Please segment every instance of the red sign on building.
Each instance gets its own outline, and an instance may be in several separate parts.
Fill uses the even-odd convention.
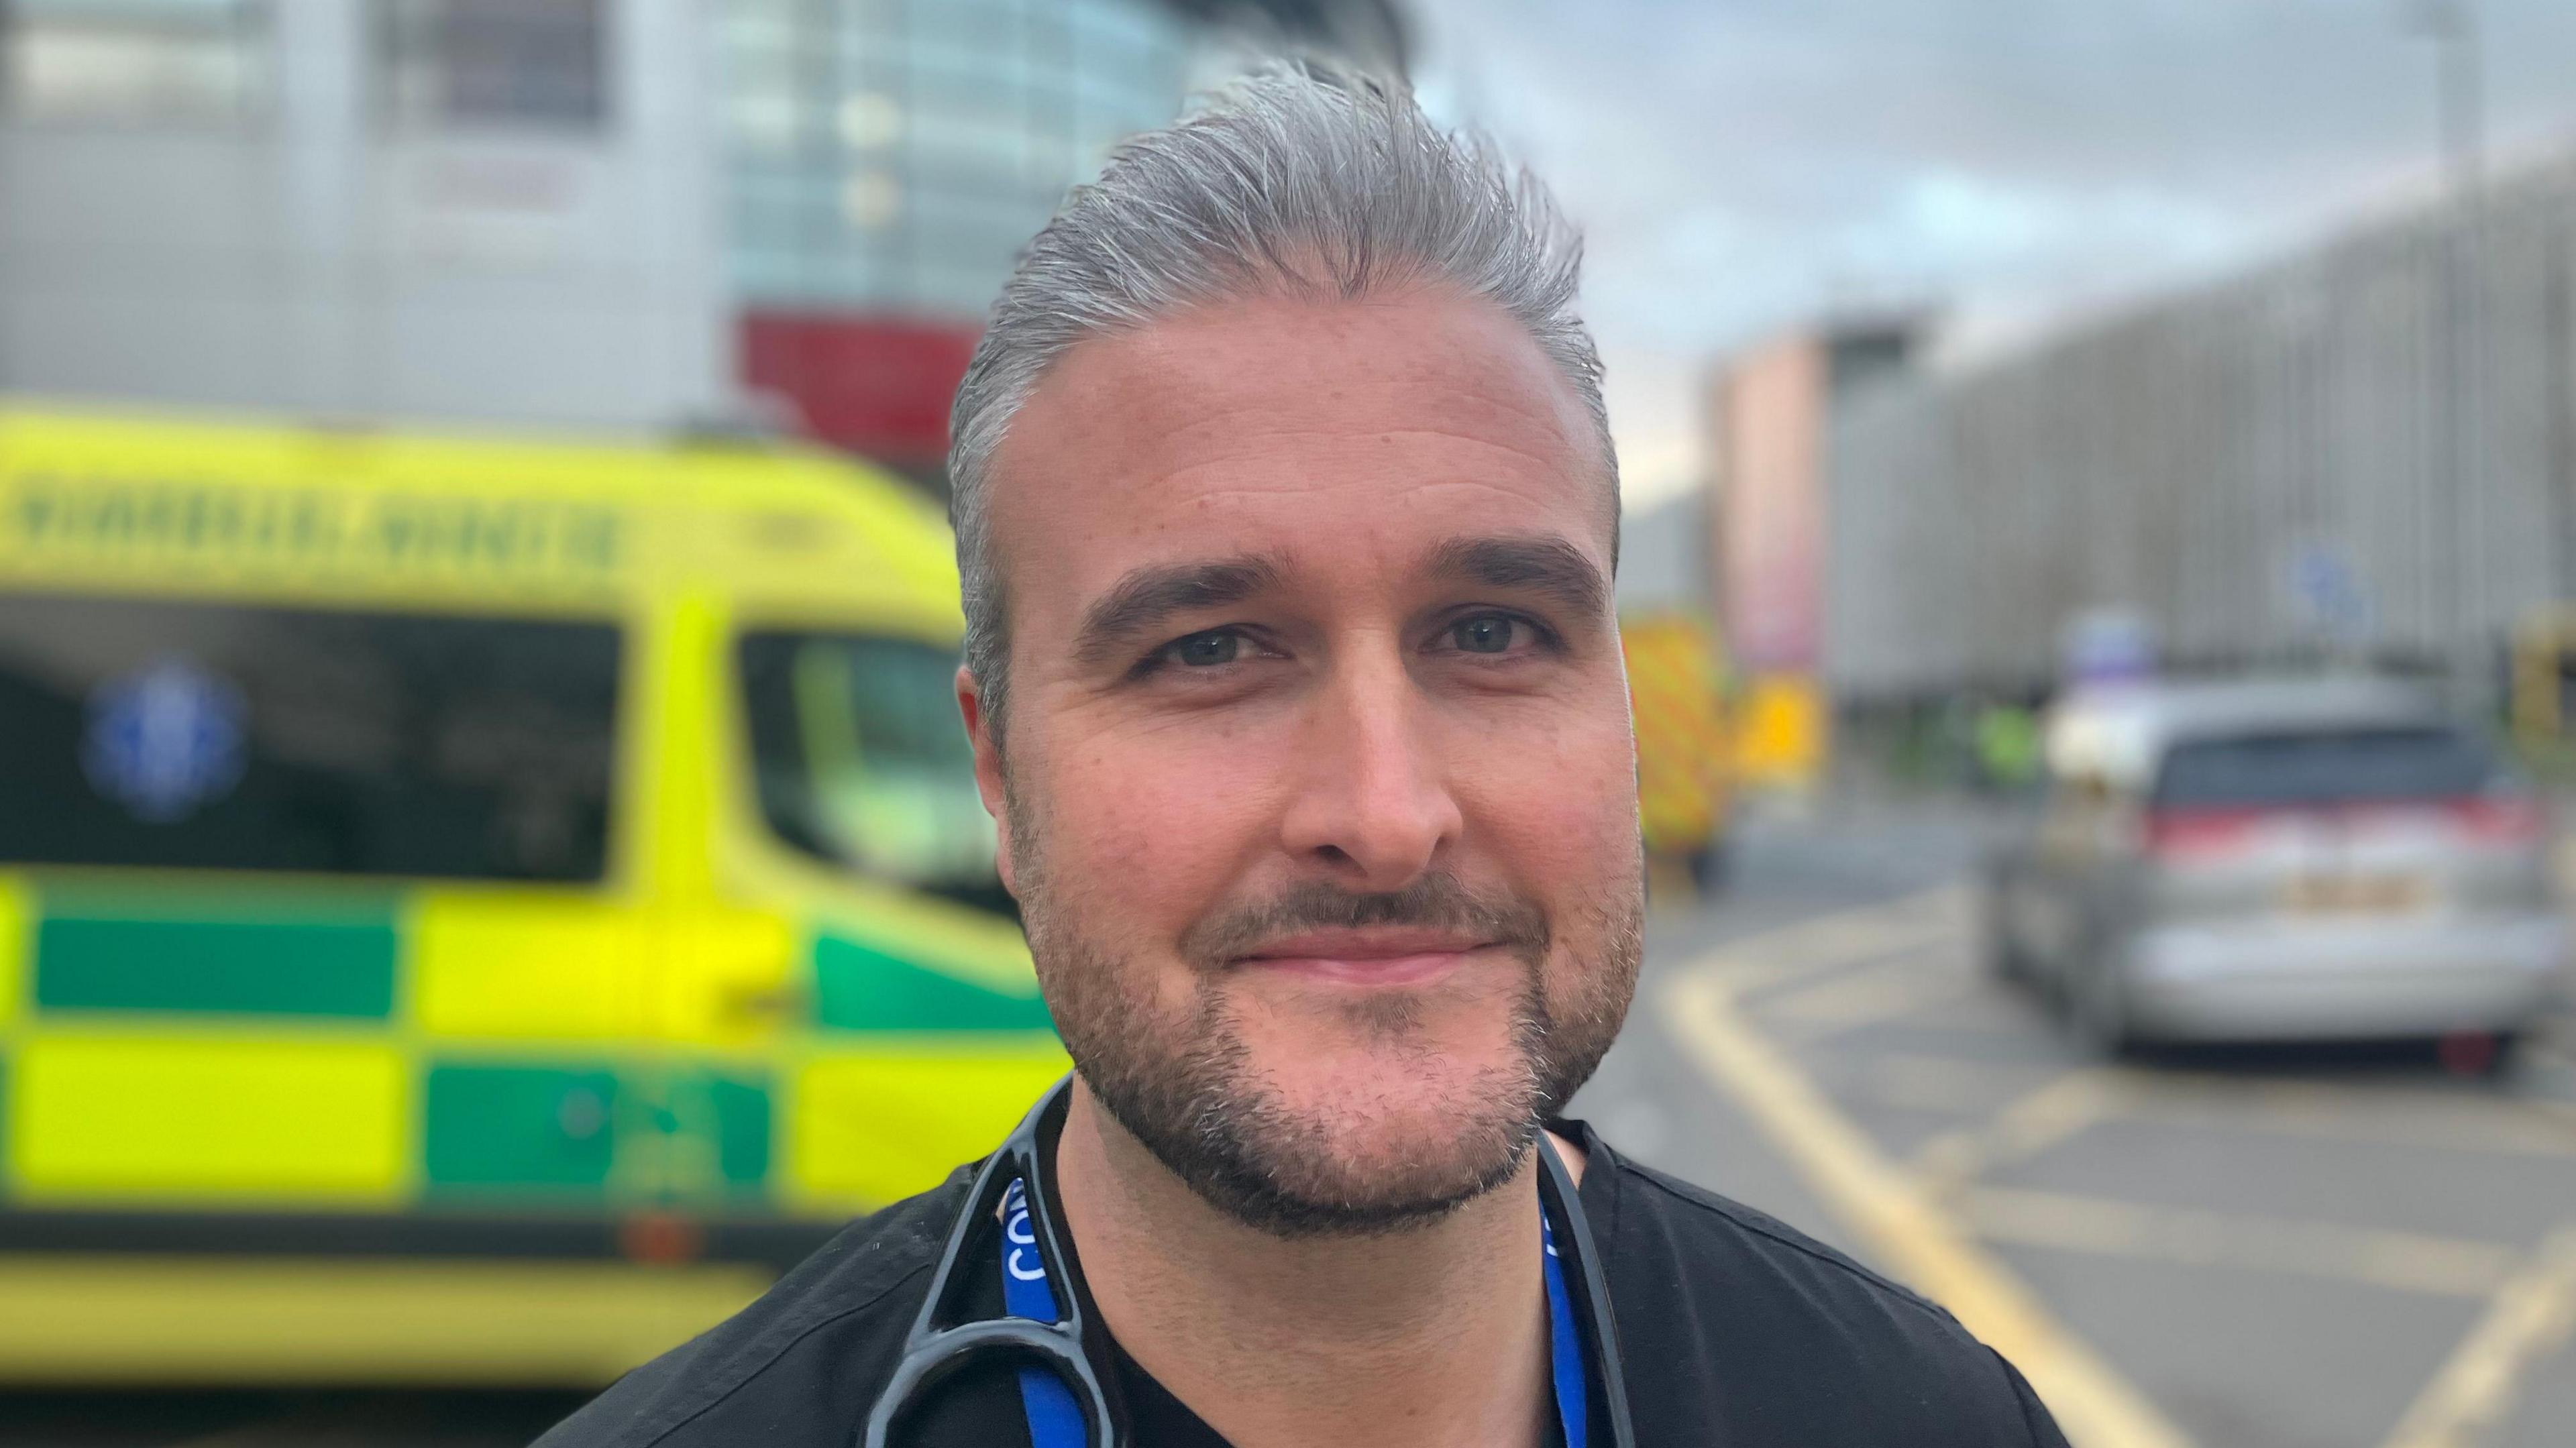
[[[980,331],[973,327],[871,316],[759,310],[746,313],[740,322],[743,380],[754,389],[791,399],[814,437],[884,464],[919,473],[935,472],[945,458],[950,407]]]

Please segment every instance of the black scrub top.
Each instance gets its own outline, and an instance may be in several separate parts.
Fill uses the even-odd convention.
[[[1640,1448],[2065,1448],[2065,1439],[2019,1374],[1940,1308],[1762,1213],[1625,1160],[1580,1122],[1552,1128],[1582,1146],[1588,1164],[1579,1190],[1612,1300],[1633,1425]],[[538,1448],[848,1448],[895,1364],[974,1173],[970,1164],[935,1189],[853,1223],[739,1315],[627,1376],[538,1441]],[[1027,1448],[1028,1435],[1013,1364],[997,1359],[963,1369],[928,1394],[897,1435],[904,1448]],[[1225,1441],[1119,1350],[1115,1365],[1138,1448],[1224,1448]],[[999,1258],[974,1280],[974,1313],[1000,1315]],[[1590,1441],[1606,1446],[1607,1430],[1595,1423]]]

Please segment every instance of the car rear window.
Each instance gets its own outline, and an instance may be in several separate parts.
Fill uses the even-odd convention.
[[[0,864],[107,865],[560,882],[596,881],[605,873],[621,637],[612,624],[52,596],[0,596]]]
[[[2497,761],[2487,743],[2459,729],[2415,726],[2273,732],[2184,742],[2167,752],[2153,796],[2159,806],[2176,807],[2286,806],[2456,797],[2481,792],[2497,777]]]

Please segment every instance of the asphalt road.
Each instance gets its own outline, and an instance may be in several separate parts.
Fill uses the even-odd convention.
[[[1731,894],[1705,908],[1660,913],[1631,1030],[1576,1105],[1615,1145],[1776,1214],[1935,1294],[2030,1372],[2081,1448],[2563,1448],[2576,1443],[2576,1035],[2562,1027],[2499,1080],[2453,1076],[2424,1048],[2196,1051],[2112,1067],[2069,1042],[2034,1003],[1983,974],[1964,877],[1988,828],[1958,811],[1887,809],[1758,830]]]
[[[2501,1080],[2455,1078],[2421,1050],[2217,1052],[2110,1067],[2068,1043],[2035,1006],[1980,971],[1963,879],[1993,823],[1951,807],[1881,807],[1749,827],[1729,890],[1711,902],[1659,894],[1638,1007],[1619,1045],[1573,1108],[1631,1154],[1763,1208],[1934,1294],[2024,1366],[2083,1448],[2570,1448],[2576,1433],[2576,1063],[2566,1031]],[[0,1394],[0,1448],[194,1445],[198,1448],[514,1448],[579,1400],[571,1394]]]

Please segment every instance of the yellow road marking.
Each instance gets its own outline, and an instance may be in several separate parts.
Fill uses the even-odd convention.
[[[1913,950],[1955,938],[1963,927],[1968,898],[1954,887],[1944,887],[1879,905],[1811,919],[1764,932],[1756,941],[1744,942],[1703,963],[1703,968],[1727,974],[1736,988],[1749,991],[1785,983],[1812,974],[1853,965],[1878,956]]]
[[[2541,1036],[2526,1042],[2522,1049],[2526,1057],[2544,1067],[2560,1073],[2576,1072],[2576,1030],[2562,1018]]]
[[[1988,1241],[2207,1267],[2247,1268],[2355,1282],[2386,1289],[2449,1296],[2486,1297],[2511,1277],[2521,1254],[2497,1244],[2395,1231],[2356,1228],[2334,1223],[2229,1214],[2023,1189],[1976,1188],[1965,1192],[1960,1203],[1967,1221]]]
[[[1856,1020],[1874,1013],[1898,1013],[1916,1003],[1895,999],[1896,982],[1912,983],[1925,979],[1921,956],[1954,952],[1972,902],[1960,889],[1944,886],[1889,902],[1792,923],[1724,948],[1701,962],[1699,969],[1726,977],[1731,990],[1742,1000],[1828,975],[1835,978],[1818,985],[1815,1011],[1821,1019],[1844,1007],[1833,1003],[1847,1000]],[[1872,983],[1842,989],[1844,980],[1872,977]],[[1793,1012],[1802,1009],[1793,995],[1781,997]]]
[[[1946,1215],[1795,1067],[1742,1017],[1721,974],[1704,966],[1684,969],[1666,992],[1669,1028],[1706,1075],[1742,1105],[1809,1184],[1887,1266],[1955,1314],[1974,1334],[2015,1362],[2050,1407],[2076,1448],[2186,1448],[2191,1441],[2146,1399],[2052,1316],[2029,1289]]]
[[[2460,1091],[2406,1088],[2378,1084],[2284,1081],[2160,1067],[2154,1071],[2100,1070],[2118,1088],[2100,1102],[2104,1116],[2218,1129],[2505,1155],[2576,1157],[2576,1103]],[[1983,1115],[2029,1079],[2030,1070],[1935,1054],[1889,1052],[1878,1056],[1854,1085],[1879,1104]],[[1945,1138],[1916,1158],[1928,1164],[1933,1154],[1958,1149]],[[2000,1156],[1983,1163],[1990,1167],[2011,1158]]]
[[[2080,1069],[2060,1076],[2014,1100],[1981,1127],[1948,1132],[1924,1144],[1913,1161],[1917,1177],[1937,1195],[1953,1191],[1995,1166],[2028,1159],[2073,1137],[2116,1113],[2135,1096],[2134,1082],[2126,1073],[2100,1069]]]
[[[1947,969],[1918,949],[1899,953],[1868,966],[1837,974],[1826,980],[1748,1004],[1764,1018],[1793,1022],[1802,1040],[1909,1013],[1959,997],[1974,989],[1974,977],[1958,969]]]
[[[1881,1104],[1919,1110],[1933,1110],[1983,1116],[1995,1111],[2028,1088],[2033,1072],[2027,1067],[2001,1070],[1990,1063],[1941,1055],[1890,1051],[1871,1054],[1868,1073],[1853,1083]]]
[[[2141,1115],[2196,1125],[2452,1150],[2540,1156],[2576,1156],[2576,1114],[2560,1103],[2414,1089],[2288,1081],[2263,1081],[2208,1074],[2162,1073],[2138,1077],[2132,1109]]]
[[[2522,1372],[2576,1331],[2576,1222],[2559,1227],[2532,1257],[2526,1268],[2496,1289],[2487,1312],[2413,1402],[2384,1448],[2468,1448],[2482,1441],[2512,1412]]]

